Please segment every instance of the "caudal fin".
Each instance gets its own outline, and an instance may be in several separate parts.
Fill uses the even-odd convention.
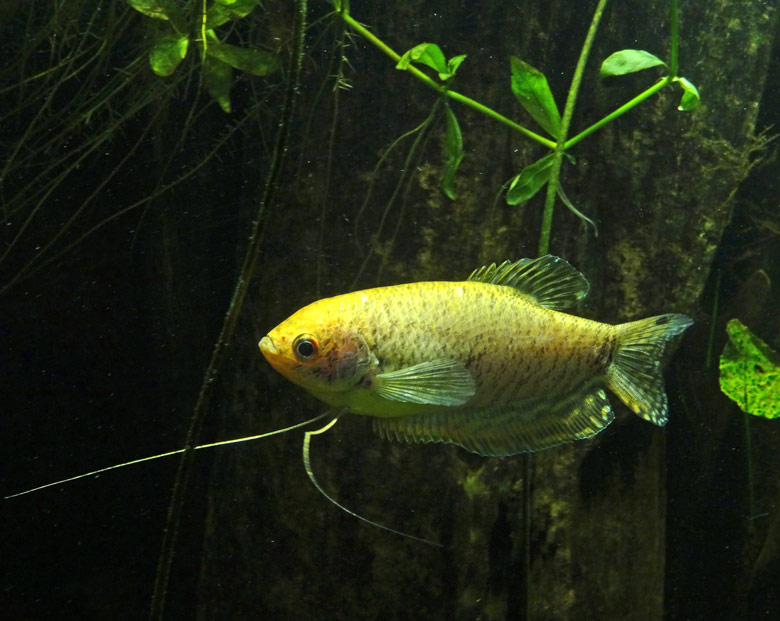
[[[665,425],[668,419],[668,406],[663,381],[663,365],[667,347],[694,321],[684,314],[666,314],[616,326],[618,345],[611,364],[605,376],[607,385],[627,406],[639,416],[659,426]]]

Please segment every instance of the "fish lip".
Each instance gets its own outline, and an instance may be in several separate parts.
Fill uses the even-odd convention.
[[[259,341],[258,345],[261,351],[265,355],[279,355],[279,350],[278,350],[270,336],[266,335]]]

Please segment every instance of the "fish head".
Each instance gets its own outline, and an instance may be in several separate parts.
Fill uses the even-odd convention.
[[[315,303],[300,310],[277,326],[259,341],[259,347],[263,355],[274,369],[290,381],[302,387],[322,400],[332,405],[344,405],[350,392],[365,376],[371,365],[372,355],[366,342],[360,333],[340,320],[337,313],[323,312],[322,304]]]

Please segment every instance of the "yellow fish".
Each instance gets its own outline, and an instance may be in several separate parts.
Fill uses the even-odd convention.
[[[582,299],[590,288],[584,276],[563,259],[550,255],[478,268],[463,282],[422,282],[364,290],[319,300],[297,311],[262,338],[258,346],[274,370],[331,406],[374,418],[375,428],[382,437],[411,442],[450,442],[477,454],[497,456],[533,451],[596,435],[615,418],[604,388],[608,388],[639,416],[660,426],[667,422],[667,404],[662,375],[665,350],[693,321],[684,314],[667,314],[618,325],[610,325],[559,312]]]

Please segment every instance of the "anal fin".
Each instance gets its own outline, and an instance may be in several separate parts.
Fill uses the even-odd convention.
[[[615,417],[604,390],[594,382],[559,399],[528,399],[504,405],[480,409],[454,409],[426,414],[418,414],[402,417],[374,419],[374,428],[384,438],[407,442],[424,443],[439,442],[456,444],[471,452],[486,456],[505,456],[535,451],[593,436],[608,426]]]

